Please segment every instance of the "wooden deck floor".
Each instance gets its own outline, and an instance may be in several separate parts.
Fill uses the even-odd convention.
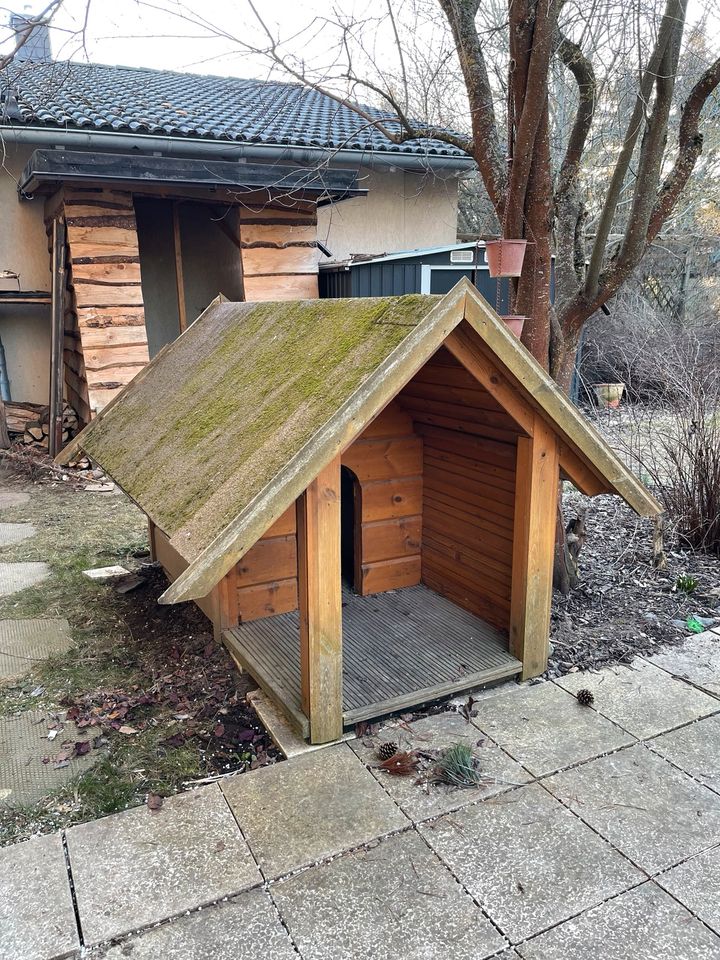
[[[520,673],[522,664],[508,653],[507,642],[492,626],[425,587],[419,586],[363,598],[349,592],[343,595],[343,684],[345,725],[372,718]],[[299,616],[298,611],[246,623],[225,632],[225,641],[232,654],[269,694],[281,702],[305,733],[308,726],[300,707]]]

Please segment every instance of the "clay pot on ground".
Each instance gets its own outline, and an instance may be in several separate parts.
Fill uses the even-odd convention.
[[[625,388],[625,384],[621,383],[602,383],[593,385],[593,389],[599,406],[606,409],[613,409],[618,407],[624,393]]]
[[[490,277],[517,277],[521,275],[527,242],[526,240],[514,240],[500,239],[485,242],[486,259],[488,264]]]

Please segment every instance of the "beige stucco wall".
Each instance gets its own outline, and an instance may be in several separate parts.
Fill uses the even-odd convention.
[[[0,167],[0,270],[11,270],[20,274],[21,289],[49,291],[51,279],[50,264],[44,221],[44,198],[28,201],[20,201],[16,190],[17,180],[33,149],[9,144],[0,145],[4,161]],[[12,306],[0,303],[0,335],[6,354],[12,400],[48,403],[50,352],[50,306]],[[17,289],[17,281],[0,279],[0,289]]]
[[[457,178],[450,176],[445,179],[426,173],[361,169],[358,175],[358,185],[369,189],[368,195],[320,208],[318,214],[318,238],[331,252],[334,260],[345,260],[352,254],[378,254],[454,243],[456,239],[457,219]]]

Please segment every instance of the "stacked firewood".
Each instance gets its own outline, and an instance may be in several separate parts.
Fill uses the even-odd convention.
[[[8,433],[11,442],[20,443],[39,449],[47,450],[49,446],[50,422],[49,406],[29,403],[6,402],[4,406]],[[62,439],[63,445],[78,432],[79,426],[78,416],[72,407],[65,401],[63,407]]]

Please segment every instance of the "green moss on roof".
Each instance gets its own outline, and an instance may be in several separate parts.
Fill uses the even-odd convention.
[[[151,372],[129,387],[123,396],[85,430],[81,444],[170,537],[188,560],[194,558],[275,476],[432,309],[439,297],[413,296],[394,298],[237,304],[217,303],[154,363]]]

